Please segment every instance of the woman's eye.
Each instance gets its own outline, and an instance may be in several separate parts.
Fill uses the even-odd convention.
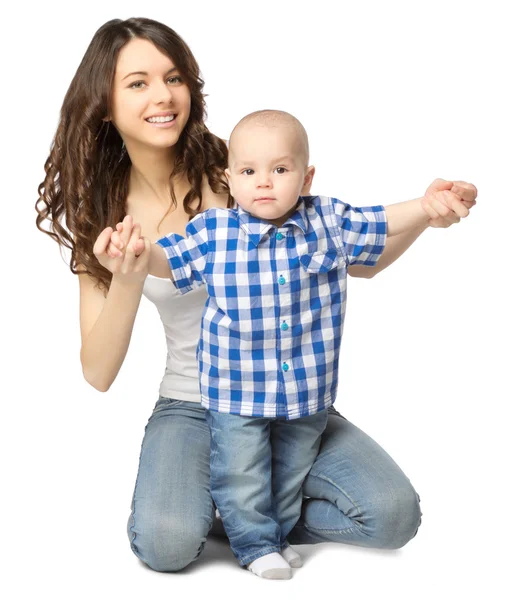
[[[287,172],[287,169],[283,167],[277,167],[275,170],[275,172],[279,174],[283,174],[283,173]]]
[[[180,83],[184,82],[181,76],[174,76],[170,78],[166,81],[173,83],[172,84]],[[129,87],[133,89],[141,89],[141,88],[137,86],[144,85],[146,85],[144,81],[139,80],[131,84]]]

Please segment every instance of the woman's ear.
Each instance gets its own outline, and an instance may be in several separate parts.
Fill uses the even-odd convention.
[[[310,191],[314,175],[315,175],[315,167],[313,166],[309,166],[308,168],[307,166],[307,171],[305,176],[301,195],[310,195]]]

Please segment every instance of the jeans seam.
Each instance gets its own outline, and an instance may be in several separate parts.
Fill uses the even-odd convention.
[[[353,527],[338,530],[336,529],[324,529],[314,528],[307,525],[303,523],[303,528],[309,531],[314,532],[318,532],[324,535],[335,535],[348,534],[353,533],[357,528]]]
[[[267,547],[260,550],[249,556],[247,556],[243,559],[238,559],[242,567],[265,555],[273,553],[280,553],[280,546],[270,546],[272,547]]]
[[[326,482],[338,490],[344,497],[348,499],[360,514],[361,510],[356,501],[349,496],[340,486],[330,479],[320,474],[311,474],[309,473],[308,477],[312,477]],[[353,527],[340,530],[331,530],[327,529],[311,528],[304,524],[304,527],[310,530],[318,531],[324,533],[339,533],[355,531],[356,527]],[[319,499],[331,501],[326,498],[310,498],[313,499]],[[342,511],[341,512],[348,518],[350,518]],[[341,509],[335,504],[340,511]]]
[[[133,534],[130,543],[133,547],[136,536],[136,531],[133,529],[136,523],[135,512],[136,508],[136,504],[135,500],[138,484],[140,473],[142,457],[144,449],[144,445],[146,434],[146,430],[149,425],[146,425],[139,456],[139,461],[136,480],[135,483],[132,500],[132,505],[131,512],[132,522],[129,529]]]

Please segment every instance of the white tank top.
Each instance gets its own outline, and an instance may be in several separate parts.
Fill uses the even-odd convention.
[[[159,390],[160,395],[174,399],[200,403],[199,379],[196,352],[199,338],[202,313],[208,297],[205,285],[183,295],[177,292],[172,282],[168,279],[163,279],[148,275],[144,283],[143,294],[155,304],[164,326],[167,344],[167,359],[165,372]]]

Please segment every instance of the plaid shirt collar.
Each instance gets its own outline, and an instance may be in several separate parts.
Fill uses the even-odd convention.
[[[240,228],[247,234],[251,242],[257,247],[262,240],[275,225],[252,215],[238,206],[237,211],[238,219]],[[298,226],[305,235],[308,229],[309,224],[304,197],[300,196],[296,206],[296,210],[292,216],[285,221],[282,227],[293,225]]]

